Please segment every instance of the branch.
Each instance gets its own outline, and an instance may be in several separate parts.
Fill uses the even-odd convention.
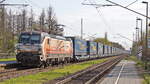
[[[0,0],[0,3],[2,3],[6,0],[2,0],[1,2]]]

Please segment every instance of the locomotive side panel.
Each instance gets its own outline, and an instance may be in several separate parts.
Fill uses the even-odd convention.
[[[70,41],[68,41],[64,39],[53,38],[50,36],[46,36],[43,41],[42,46],[43,44],[42,52],[43,50],[43,58],[46,58],[43,60],[41,60],[45,62],[45,64],[57,64],[66,62],[70,62],[72,58],[72,49],[73,51],[72,46],[72,42]]]
[[[72,43],[69,41],[61,40],[53,38],[48,38],[47,40],[46,38],[45,47],[46,55],[47,59],[54,58],[60,58],[64,59],[66,57],[71,57],[72,55],[72,45],[71,47]]]

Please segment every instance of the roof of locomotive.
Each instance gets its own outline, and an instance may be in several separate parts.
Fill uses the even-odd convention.
[[[35,31],[23,31],[25,32],[21,32],[21,34],[34,34],[32,33],[39,34],[43,33],[45,32]]]
[[[62,40],[66,40],[66,38],[62,36],[52,35],[54,34],[49,34],[45,32],[37,31],[24,31],[26,32],[21,32],[21,34],[41,34],[43,36],[47,36],[53,38]]]

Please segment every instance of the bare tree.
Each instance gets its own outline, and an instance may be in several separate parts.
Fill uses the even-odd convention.
[[[33,28],[32,25],[33,27],[34,17],[33,10],[31,8],[31,12],[29,20],[29,28],[32,32]]]
[[[41,14],[39,18],[40,28],[43,32],[44,31],[45,19],[45,10],[43,9]]]
[[[22,20],[22,16],[23,15],[19,14],[17,15],[16,16],[16,25],[17,23],[16,27],[16,31],[17,35],[21,33],[20,32],[22,31],[22,24],[23,24]]]
[[[5,18],[6,14],[6,11],[4,6],[2,6],[2,10],[1,19],[2,23],[1,21],[1,27],[2,31],[1,29],[2,39],[2,46],[1,44],[2,48],[2,49],[6,49],[6,45],[5,47],[6,44],[6,40],[5,36],[6,32],[6,24],[5,26],[6,20],[6,16]]]
[[[56,30],[57,20],[54,12],[52,7],[50,5],[47,12],[48,18],[47,20],[49,32],[51,34],[56,34]]]
[[[12,32],[13,28],[12,30],[13,27],[12,22],[13,24],[12,15],[12,11],[10,9],[8,17],[8,31],[12,33],[13,31]]]
[[[26,18],[26,11],[27,10],[23,9],[22,14],[22,30],[20,31],[25,31],[26,29],[26,21],[27,23]]]
[[[28,30],[26,29],[33,30],[39,29],[37,30],[45,31],[51,34],[59,35],[61,34],[59,33],[63,31],[59,31],[59,30],[63,29],[56,26],[58,24],[56,16],[52,7],[50,6],[46,12],[46,14],[45,15],[45,10],[43,9],[40,16],[39,15],[39,20],[35,20],[34,17],[34,13],[32,9],[31,8],[31,12],[29,12],[24,9],[20,12],[14,13],[12,13],[12,10],[8,11],[9,10],[6,10],[5,6],[0,6],[0,52],[3,51],[4,51],[14,50],[14,46],[15,42],[17,42],[16,36],[17,37],[20,33],[20,32]]]

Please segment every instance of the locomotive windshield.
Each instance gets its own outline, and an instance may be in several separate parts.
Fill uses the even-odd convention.
[[[39,34],[21,34],[19,39],[19,43],[25,43],[38,44],[40,43],[41,35]]]

